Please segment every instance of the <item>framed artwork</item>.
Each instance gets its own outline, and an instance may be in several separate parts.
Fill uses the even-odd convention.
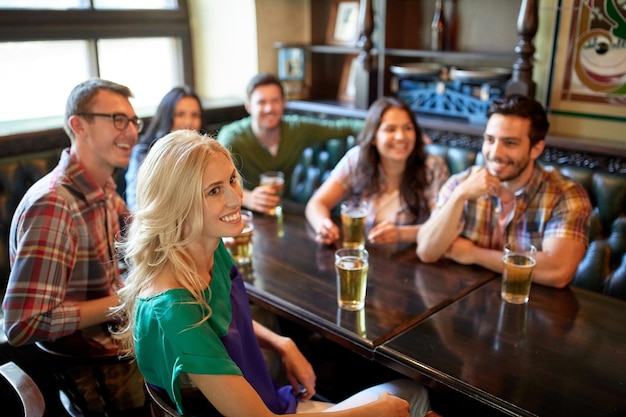
[[[331,6],[330,19],[327,34],[327,43],[337,45],[355,46],[359,36],[358,29],[359,7],[359,1],[339,0],[334,0]]]
[[[356,73],[359,63],[356,54],[345,58],[340,81],[338,95],[338,100],[344,102],[354,102],[356,95],[356,85],[355,81],[356,77]]]
[[[553,114],[578,115],[608,120],[626,121],[626,8],[618,6],[618,0],[560,0],[560,8],[558,42],[554,45],[549,105]]]
[[[278,77],[280,80],[291,81],[302,81],[305,77],[305,57],[304,48],[300,47],[281,47],[278,51]]]

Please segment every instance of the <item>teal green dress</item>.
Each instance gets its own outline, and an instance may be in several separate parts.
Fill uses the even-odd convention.
[[[160,392],[166,392],[179,411],[186,415],[219,416],[217,412],[199,391],[194,390],[185,374],[243,375],[259,394],[270,410],[277,414],[294,413],[297,404],[289,386],[279,388],[271,379],[253,330],[247,295],[242,277],[224,246],[221,242],[215,253],[214,273],[210,287],[203,293],[211,309],[211,317],[200,325],[196,325],[208,313],[196,303],[189,292],[184,289],[172,289],[156,295],[137,298],[135,321],[136,355],[138,365],[147,382]]]

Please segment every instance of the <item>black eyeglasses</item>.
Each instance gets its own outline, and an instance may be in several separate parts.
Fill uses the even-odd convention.
[[[135,126],[139,134],[143,129],[144,124],[142,120],[136,117],[130,118],[123,114],[119,113],[113,114],[91,113],[77,113],[76,116],[90,116],[105,117],[109,118],[113,121],[115,128],[121,131],[125,130],[132,121]]]

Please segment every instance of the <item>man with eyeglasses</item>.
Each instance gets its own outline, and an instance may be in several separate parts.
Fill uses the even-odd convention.
[[[66,105],[64,127],[71,141],[70,148],[64,150],[56,167],[27,191],[16,210],[11,224],[9,250],[11,269],[3,305],[5,332],[10,344],[28,353],[31,366],[40,352],[32,346],[36,342],[52,342],[52,346],[88,346],[98,352],[116,351],[115,345],[106,325],[111,322],[110,309],[120,303],[116,291],[122,284],[122,267],[116,254],[115,242],[129,214],[127,207],[118,193],[112,175],[115,169],[127,167],[132,149],[144,123],[137,117],[129,99],[133,93],[125,86],[101,79],[92,79],[77,85],[71,92]],[[111,366],[101,366],[115,410],[138,409],[145,404],[141,377],[134,363],[121,362]],[[88,409],[82,413],[102,412],[103,406],[95,391],[92,370],[78,365],[67,370],[88,402]]]

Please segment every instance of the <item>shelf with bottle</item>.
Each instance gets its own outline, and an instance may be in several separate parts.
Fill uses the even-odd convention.
[[[448,68],[454,67],[468,69],[511,68],[514,79],[519,72],[519,36],[528,30],[517,28],[512,22],[536,20],[536,0],[358,0],[360,12],[358,23],[358,42],[343,42],[343,36],[335,36],[337,25],[343,25],[339,5],[347,10],[355,7],[356,0],[317,0],[311,6],[311,33],[309,44],[304,47],[310,63],[310,100],[333,100],[341,88],[342,75],[348,61],[358,55],[363,66],[359,71],[356,106],[364,110],[378,96],[390,94],[392,78],[390,67],[415,62],[436,63]],[[443,19],[443,39],[431,50],[431,31],[434,20],[438,29]],[[530,75],[525,74],[522,83],[529,83]],[[438,6],[442,8],[439,14],[442,19],[437,18],[435,11]],[[332,36],[342,40],[342,44],[337,44]],[[531,41],[533,33],[523,35]]]
[[[430,49],[433,51],[441,51],[446,49],[446,41],[450,38],[447,33],[448,29],[446,25],[445,13],[443,9],[443,0],[436,0],[435,10],[431,24],[430,39]]]
[[[388,51],[418,51],[415,53],[438,52],[442,54],[457,53],[495,54],[513,52],[518,39],[514,23],[517,19],[521,0],[421,0],[417,1],[401,0],[385,0],[386,11],[380,17],[384,24],[380,26],[382,38],[381,52],[387,55]],[[433,26],[436,30],[433,37]],[[431,44],[434,39],[435,45]]]
[[[378,51],[377,65],[379,69],[377,77],[377,95],[392,93],[394,78],[389,69],[394,66],[415,63],[435,63],[448,68],[458,67],[469,68],[512,68],[517,58],[515,51],[517,34],[511,22],[516,20],[519,7],[518,1],[482,0],[422,0],[418,1],[396,0],[385,0],[386,14],[382,16],[384,23],[384,35]]]

